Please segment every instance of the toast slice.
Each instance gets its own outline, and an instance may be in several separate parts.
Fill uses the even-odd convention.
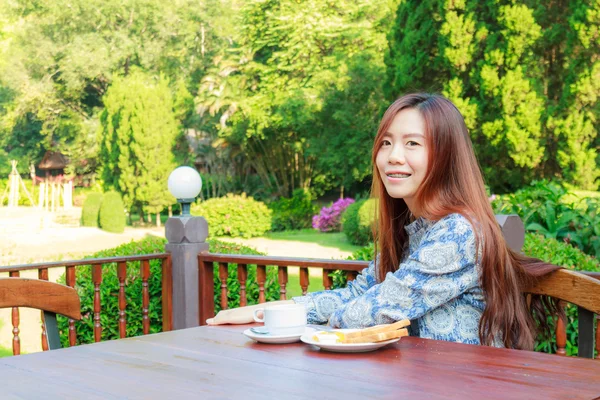
[[[385,341],[402,337],[408,336],[408,330],[406,328],[402,329],[380,333],[379,333],[351,338],[346,337],[343,342],[348,344],[353,343],[371,343]]]
[[[345,334],[345,340],[354,339],[360,337],[389,332],[397,331],[398,329],[406,327],[410,325],[410,320],[404,319],[391,324],[387,324],[379,325],[363,329],[353,332]]]

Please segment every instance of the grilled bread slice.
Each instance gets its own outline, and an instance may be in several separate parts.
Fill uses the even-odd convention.
[[[385,341],[402,337],[408,336],[408,329],[400,329],[397,330],[385,332],[351,338],[345,337],[343,343],[371,343]]]
[[[387,324],[379,325],[363,329],[353,332],[345,334],[345,339],[348,340],[353,339],[364,336],[368,336],[381,333],[392,332],[410,325],[410,321],[407,319],[405,319],[391,324]]]

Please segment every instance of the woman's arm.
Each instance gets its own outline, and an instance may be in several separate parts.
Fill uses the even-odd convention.
[[[359,328],[406,319],[416,319],[478,285],[478,273],[476,261],[474,232],[469,222],[463,216],[456,216],[435,225],[426,233],[420,245],[394,273],[388,273],[385,280],[380,284],[373,286],[361,296],[354,299],[338,309],[332,314],[329,323],[332,327],[347,328]]]
[[[333,290],[326,290],[310,293],[304,296],[294,297],[292,300],[299,304],[304,304],[307,312],[307,319],[309,324],[323,324],[327,323],[331,315],[338,309],[353,299],[359,297],[376,284],[375,263],[372,261],[367,268],[363,269],[355,280],[348,282],[346,287]]]
[[[287,300],[273,301],[266,303],[220,311],[215,317],[205,321],[209,325],[232,324],[246,324],[254,322],[253,315],[254,310],[275,305],[296,303],[305,305],[307,312],[307,317],[308,323],[321,324],[326,323],[333,312],[338,308],[352,299],[361,295],[376,283],[374,268],[374,263],[372,261],[370,265],[361,272],[354,281],[349,282],[346,288],[310,293],[305,296],[294,297],[292,300]]]
[[[225,310],[220,311],[214,318],[208,318],[205,322],[209,325],[236,324],[248,324],[254,322],[253,314],[256,309],[266,308],[283,304],[293,304],[293,300],[280,300],[278,301],[273,301],[265,303],[242,307]],[[260,312],[257,316],[261,317]]]

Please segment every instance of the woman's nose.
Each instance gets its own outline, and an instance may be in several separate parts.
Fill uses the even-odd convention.
[[[405,164],[405,160],[404,153],[400,147],[398,146],[394,146],[391,151],[388,157],[388,162],[391,164]]]

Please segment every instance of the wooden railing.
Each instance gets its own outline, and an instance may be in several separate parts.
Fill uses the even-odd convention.
[[[229,289],[227,285],[228,269],[232,267],[228,264],[237,264],[237,274],[240,285],[240,306],[247,305],[246,290],[248,265],[257,265],[256,282],[259,288],[259,303],[266,302],[265,294],[266,272],[266,266],[274,266],[278,268],[278,283],[280,287],[280,299],[287,299],[288,267],[299,267],[299,282],[304,296],[308,292],[309,280],[309,268],[323,268],[323,288],[330,291],[332,284],[330,273],[336,270],[347,271],[348,280],[353,280],[360,271],[367,267],[369,263],[365,261],[335,260],[308,259],[304,258],[274,257],[224,254],[202,253],[198,257],[200,293],[203,293],[200,300],[200,320],[202,325],[207,318],[213,317],[215,311],[214,296],[214,275],[212,263],[218,263],[220,287],[220,309],[228,309],[227,301],[229,294]],[[559,319],[556,325],[557,354],[566,355],[566,325]],[[595,344],[596,350],[600,355],[600,318],[596,315],[596,335]],[[581,273],[600,280],[600,272],[579,271]]]
[[[227,309],[229,292],[227,279],[230,268],[236,268],[237,276],[240,286],[240,306],[247,305],[248,266],[257,265],[256,283],[259,289],[258,303],[266,303],[267,266],[277,267],[277,280],[279,287],[279,299],[287,299],[288,267],[299,267],[299,284],[304,295],[309,291],[309,268],[318,268],[323,270],[322,277],[323,287],[328,291],[333,285],[330,273],[337,270],[346,271],[347,280],[353,280],[359,272],[368,266],[368,261],[333,260],[204,253],[199,253],[198,258],[199,318],[200,324],[215,314],[214,290],[216,277],[218,282],[220,309]],[[162,329],[167,332],[173,328],[173,279],[171,256],[166,253],[133,256],[44,263],[0,267],[0,273],[7,273],[12,277],[19,277],[21,271],[36,270],[39,279],[48,280],[48,269],[64,268],[66,284],[75,288],[77,268],[87,266],[92,268],[92,281],[94,288],[93,310],[94,342],[101,341],[102,331],[101,318],[102,306],[100,296],[104,271],[108,268],[116,268],[119,285],[118,302],[119,314],[113,317],[118,319],[119,337],[126,338],[127,320],[127,308],[125,291],[128,263],[140,262],[140,278],[142,282],[142,320],[143,334],[150,333],[149,308],[149,285],[150,271],[149,264],[151,260],[162,260],[162,304],[163,314]],[[13,339],[13,354],[20,354],[19,321],[19,310],[15,307],[12,311]],[[559,321],[556,332],[559,354],[563,352],[566,342],[566,327]],[[69,320],[69,346],[77,345],[77,334],[74,321]],[[600,320],[596,319],[596,349],[600,351]],[[600,279],[600,273],[581,272],[596,279]],[[47,350],[47,344],[44,332],[42,332],[42,349]],[[213,263],[217,263],[218,277],[214,276]]]
[[[318,268],[323,269],[323,287],[327,290],[331,289],[333,279],[328,275],[335,270],[347,271],[347,280],[353,280],[359,272],[369,265],[365,261],[333,260],[257,256],[205,253],[200,253],[198,257],[199,273],[199,282],[201,293],[205,293],[202,297],[200,321],[203,321],[214,313],[214,297],[207,293],[214,291],[213,284],[214,276],[212,262],[218,263],[220,286],[220,309],[228,309],[227,299],[229,294],[227,283],[229,264],[237,264],[237,274],[240,285],[240,306],[245,306],[247,302],[246,294],[247,272],[248,265],[256,265],[257,269],[256,279],[259,289],[258,303],[265,303],[266,266],[273,266],[278,268],[278,282],[280,289],[280,300],[287,300],[288,267],[299,267],[299,282],[303,296],[308,292],[309,282],[309,268]],[[204,315],[201,310],[207,311]]]
[[[142,290],[140,294],[142,301],[142,324],[143,334],[150,334],[149,306],[150,298],[148,282],[150,277],[150,260],[162,260],[162,287],[163,331],[168,331],[172,329],[172,275],[171,256],[166,253],[153,254],[68,261],[30,264],[0,267],[0,273],[7,273],[11,277],[19,277],[22,271],[37,271],[38,279],[48,280],[48,270],[58,268],[65,268],[65,284],[75,288],[77,269],[83,267],[92,267],[92,283],[94,287],[93,312],[93,329],[95,342],[101,341],[102,330],[101,319],[102,307],[100,294],[103,278],[103,273],[106,268],[116,268],[119,285],[118,302],[119,314],[113,317],[118,319],[119,333],[119,338],[125,338],[127,329],[127,303],[125,293],[128,263],[140,262],[140,271],[139,275],[142,282]],[[19,333],[20,317],[18,308],[12,308],[13,341],[13,355],[19,355],[21,350]],[[69,319],[68,323],[69,327],[68,335],[70,347],[77,344],[77,334],[74,320]],[[42,327],[42,349],[47,351],[48,345],[44,329]]]

